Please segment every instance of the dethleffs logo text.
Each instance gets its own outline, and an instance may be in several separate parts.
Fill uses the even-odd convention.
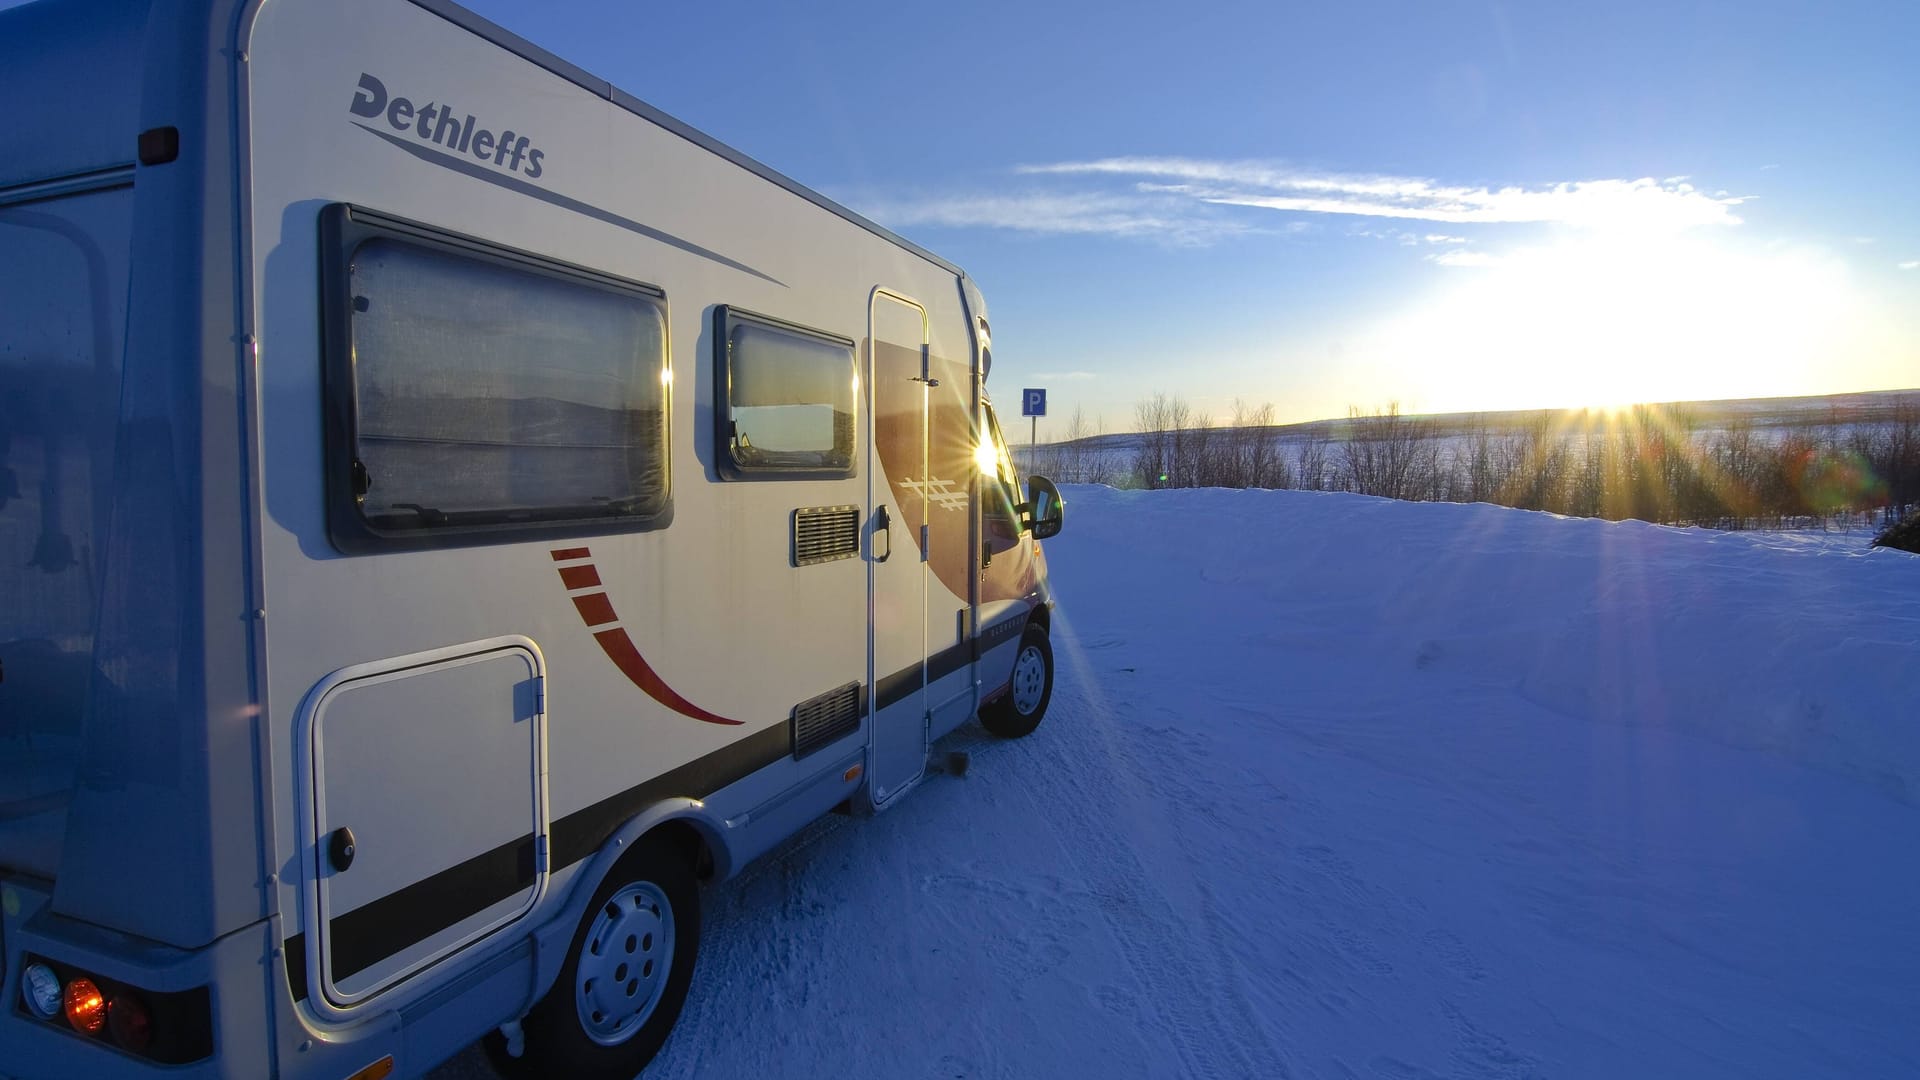
[[[381,80],[363,72],[349,109],[353,115],[370,119],[384,118],[395,131],[412,133],[417,139],[439,145],[454,152],[519,173],[530,179],[541,177],[544,152],[531,146],[531,137],[507,129],[496,132],[482,127],[471,113],[458,118],[452,105],[432,101],[420,107],[406,97],[391,97]]]

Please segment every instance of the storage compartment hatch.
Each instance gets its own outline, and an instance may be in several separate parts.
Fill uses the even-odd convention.
[[[535,904],[546,882],[544,670],[539,651],[527,639],[497,639],[343,670],[319,684],[303,712],[309,749],[311,812],[304,840],[313,901],[305,925],[315,999],[344,1010],[389,988],[518,919]]]

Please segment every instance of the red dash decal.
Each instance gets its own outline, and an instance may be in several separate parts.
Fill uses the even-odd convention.
[[[725,718],[698,707],[673,690],[648,664],[624,628],[609,628],[592,632],[610,660],[638,687],[659,703],[689,718],[720,725],[741,725],[742,721]],[[616,622],[618,617],[606,592],[592,592],[571,597],[589,630]],[[600,586],[601,580],[595,567],[590,564],[557,568],[567,591]],[[551,556],[557,562],[591,558],[589,548],[552,549]]]
[[[711,723],[725,725],[740,725],[741,721],[724,718],[700,708],[688,701],[670,688],[645,661],[625,629],[608,629],[594,634],[609,658],[638,686],[660,703],[688,717]]]
[[[609,599],[603,591],[576,596],[572,599],[588,628],[614,623],[618,618]]]

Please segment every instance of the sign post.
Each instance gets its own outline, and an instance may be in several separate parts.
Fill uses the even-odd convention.
[[[1029,472],[1037,460],[1037,420],[1046,414],[1046,399],[1047,391],[1043,388],[1025,388],[1023,392],[1023,415],[1033,418],[1030,433]]]

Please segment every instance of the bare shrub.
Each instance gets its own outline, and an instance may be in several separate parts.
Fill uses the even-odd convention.
[[[1888,421],[1855,431],[1853,441],[1853,449],[1882,487],[1880,506],[1884,522],[1903,520],[1920,504],[1920,405],[1902,404],[1894,409]]]
[[[1103,484],[1112,483],[1116,478],[1117,469],[1111,464],[1108,453],[1096,442],[1104,432],[1104,421],[1089,421],[1082,406],[1076,406],[1062,439],[1045,447],[1036,457],[1034,469],[1059,482]]]
[[[1231,422],[1227,430],[1210,435],[1207,460],[1203,466],[1204,476],[1199,478],[1204,485],[1237,488],[1283,488],[1289,486],[1289,470],[1272,430],[1274,406],[1268,402],[1255,409],[1236,399]]]
[[[1362,494],[1409,500],[1429,500],[1435,498],[1438,485],[1438,447],[1429,422],[1401,415],[1397,401],[1369,415],[1354,406],[1349,409],[1348,439],[1341,448],[1339,467],[1342,484],[1349,490]]]
[[[1135,405],[1135,427],[1142,434],[1132,469],[1135,480],[1142,486],[1152,488],[1171,486],[1177,427],[1187,419],[1188,409],[1185,403],[1162,392],[1157,392],[1153,397]]]
[[[1471,428],[1464,439],[1455,447],[1449,471],[1450,495],[1458,501],[1475,502],[1493,501],[1507,482],[1505,470],[1499,467],[1496,455],[1496,438],[1484,414],[1475,417]]]
[[[1296,485],[1303,490],[1317,491],[1334,490],[1334,481],[1330,467],[1330,444],[1328,439],[1316,433],[1308,436],[1299,443],[1293,477]]]

